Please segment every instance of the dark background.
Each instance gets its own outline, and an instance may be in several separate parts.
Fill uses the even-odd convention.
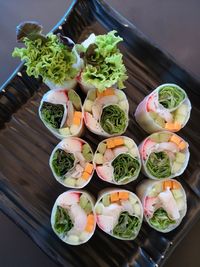
[[[155,0],[107,0],[107,2],[133,23],[155,43],[176,58],[179,64],[198,78],[200,77],[200,54],[199,50],[200,44],[200,30],[199,32],[200,20],[199,12],[200,10],[200,0]],[[57,23],[71,3],[69,0],[8,0],[6,1],[0,0],[0,41],[0,68],[1,72],[0,79],[0,86],[10,76],[20,61],[11,57],[11,53],[15,45],[15,26],[24,20],[38,20],[44,27],[46,33]],[[38,267],[42,266],[53,267],[57,267],[19,228],[0,212],[0,266],[5,267]],[[177,266],[186,267],[193,267],[200,266],[198,259],[198,255],[200,244],[200,220],[176,249],[170,258],[166,263],[165,267],[173,267]]]

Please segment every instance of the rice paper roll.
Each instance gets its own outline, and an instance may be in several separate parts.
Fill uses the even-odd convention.
[[[127,190],[119,189],[108,189],[101,192],[99,197],[95,205],[95,209],[97,224],[100,229],[111,236],[121,240],[134,240],[137,236],[140,230],[142,224],[143,216],[143,209],[140,201],[138,197],[133,193]]]
[[[87,94],[88,91],[92,89],[98,89],[100,93],[105,90],[105,88],[113,87],[114,86],[120,89],[124,89],[124,82],[128,77],[126,74],[126,68],[123,61],[123,56],[118,47],[119,42],[123,41],[123,39],[115,34],[118,32],[112,31],[105,34],[96,36],[93,32],[81,45],[77,45],[77,48],[81,54],[83,58],[84,62],[84,67],[79,77],[78,81],[83,91]]]
[[[189,120],[190,116],[191,108],[191,104],[189,99],[186,93],[182,88],[175,84],[163,84],[156,88],[152,93],[145,97],[143,101],[139,104],[136,110],[135,115],[136,120],[138,123],[146,132],[151,133],[164,130],[168,130],[172,132],[176,132],[183,128]]]
[[[65,138],[69,136],[80,136],[83,130],[83,115],[82,104],[81,100],[79,96],[75,91],[71,89],[72,90],[52,90],[47,92],[42,98],[39,109],[39,114],[40,118],[49,131],[57,137],[57,138],[61,139]]]
[[[70,245],[79,245],[85,243],[93,236],[96,226],[96,220],[94,212],[94,200],[93,196],[88,193],[84,191],[68,190],[70,191],[65,192],[58,196],[53,207],[51,215],[51,225],[53,230],[58,237],[64,242]]]
[[[187,211],[187,204],[186,195],[184,189],[180,183],[176,180],[168,179],[169,180],[161,181],[145,180],[141,182],[141,183],[137,188],[137,193],[142,203],[144,211],[144,217],[149,226],[156,230],[160,232],[166,233],[171,231],[178,227],[181,222]]]
[[[85,101],[83,106],[84,114],[84,118],[85,124],[90,131],[98,135],[107,137],[124,134],[128,125],[128,120],[129,104],[126,95],[120,90],[112,88],[107,88],[103,93],[99,93],[97,89],[91,90],[88,93]]]
[[[71,188],[82,188],[87,185],[90,181],[92,177],[94,172],[93,159],[93,153],[91,148],[89,144],[85,141],[79,138],[75,137],[69,137],[62,140],[54,149],[50,157],[49,164],[53,174],[55,178],[58,182],[66,187]]]
[[[18,25],[16,30],[17,36],[17,41],[25,44],[25,48],[15,48],[12,55],[15,57],[19,57],[25,62],[26,70],[27,74],[36,78],[41,77],[44,83],[51,89],[66,89],[64,90],[74,89],[77,83],[77,78],[83,66],[83,61],[80,57],[76,50],[74,42],[69,38],[63,35],[50,33],[46,35],[42,34],[43,27],[36,22],[30,21],[26,21]]]
[[[182,174],[186,168],[188,164],[190,154],[188,149],[189,145],[185,140],[176,134],[168,131],[161,131],[163,132],[158,132],[150,135],[140,144],[139,149],[140,154],[142,163],[142,170],[145,175],[149,178],[159,180],[170,178],[173,178]]]
[[[129,183],[137,178],[139,174],[141,168],[141,164],[140,155],[137,146],[134,141],[130,138],[125,136],[121,136],[117,137],[114,137],[106,139],[100,142],[95,153],[94,158],[94,163],[97,174],[99,178],[109,183],[119,185],[123,185]]]

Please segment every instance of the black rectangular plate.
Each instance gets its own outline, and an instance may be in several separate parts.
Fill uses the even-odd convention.
[[[200,143],[200,109],[199,105],[200,95],[200,83],[193,78],[179,66],[167,55],[154,45],[128,21],[102,1],[98,0],[80,0],[74,2],[66,14],[53,31],[58,32],[63,29],[64,33],[76,42],[81,41],[93,32],[99,34],[115,29],[125,39],[121,47],[129,77],[126,83],[126,92],[130,105],[130,122],[126,135],[134,139],[138,145],[147,134],[137,125],[133,117],[133,113],[140,100],[159,84],[166,82],[176,83],[185,89],[191,100],[193,108],[189,123],[179,134],[189,142],[191,155],[189,166],[183,175],[178,178],[186,190],[188,201],[188,212],[180,226],[170,234],[161,234],[151,229],[144,222],[138,237],[135,241],[128,242],[116,240],[97,229],[91,240],[86,244],[76,247],[66,245],[55,236],[50,227],[50,215],[52,206],[56,197],[66,189],[56,182],[52,175],[48,166],[49,155],[58,141],[42,124],[38,116],[38,107],[42,96],[48,89],[41,81],[28,77],[23,66],[20,66],[3,87],[0,93],[0,151],[1,155],[0,168],[0,209],[25,231],[45,253],[62,266],[84,267],[151,266],[163,265],[165,260],[200,216],[200,155],[199,151]],[[100,190],[109,185],[99,180],[96,175],[85,189],[97,196]],[[86,131],[83,137],[95,148],[100,140],[100,138]],[[138,182],[145,177],[141,173],[140,178],[126,186],[124,188],[134,191]]]

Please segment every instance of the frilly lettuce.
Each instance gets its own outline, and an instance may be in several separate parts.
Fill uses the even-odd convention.
[[[65,45],[60,42],[58,37],[52,33],[47,36],[47,41],[43,42],[40,38],[34,40],[30,40],[30,39],[26,37],[22,40],[27,48],[15,48],[12,54],[14,58],[15,57],[20,57],[24,61],[27,68],[27,75],[36,77],[37,79],[40,75],[43,79],[43,81],[48,80],[56,84],[63,84],[66,80],[73,79],[77,74],[78,70],[77,70],[71,66],[76,62],[76,57]]]
[[[104,89],[112,86],[116,83],[119,89],[125,88],[123,82],[127,79],[126,70],[123,62],[122,55],[117,47],[118,43],[123,40],[123,39],[115,35],[116,31],[112,31],[107,34],[96,36],[95,43],[89,46],[85,52],[84,49],[82,46],[82,50],[85,54],[84,59],[85,63],[85,67],[82,73],[82,77],[85,83],[91,84],[95,86],[99,91],[103,91]],[[78,46],[78,49],[81,50],[81,46]]]

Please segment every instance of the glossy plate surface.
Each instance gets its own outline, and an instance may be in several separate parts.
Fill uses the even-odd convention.
[[[188,212],[181,225],[174,231],[168,234],[161,234],[150,228],[144,223],[137,239],[129,242],[117,240],[107,235],[98,229],[92,238],[87,244],[76,247],[66,245],[58,239],[51,229],[50,222],[50,215],[53,204],[59,194],[66,190],[63,186],[56,182],[52,175],[48,164],[49,156],[55,145],[59,142],[43,125],[38,116],[38,108],[42,95],[49,89],[38,81],[27,76],[22,65],[17,70],[3,87],[0,93],[0,153],[1,157],[0,166],[0,209],[22,228],[53,260],[63,266],[83,267],[148,266],[162,265],[175,247],[200,216],[200,155],[199,151],[200,143],[200,108],[199,104],[200,96],[200,83],[194,79],[180,67],[167,55],[154,45],[128,21],[100,0],[80,0],[74,1],[70,9],[53,31],[58,32],[63,30],[66,35],[72,38],[75,42],[84,40],[90,33],[102,34],[115,28],[125,40],[121,46],[129,76],[126,92],[130,105],[130,121],[126,135],[133,138],[138,145],[147,135],[135,122],[133,115],[137,105],[149,92],[160,84],[167,82],[176,83],[185,89],[192,103],[193,107],[189,123],[179,134],[189,142],[191,155],[189,166],[183,175],[179,179],[186,191],[188,202]],[[100,190],[111,186],[101,181],[96,175],[85,189],[97,196]],[[93,134],[86,130],[83,137],[95,149],[101,139]],[[137,180],[123,187],[134,192],[136,184],[144,178],[141,173]]]

